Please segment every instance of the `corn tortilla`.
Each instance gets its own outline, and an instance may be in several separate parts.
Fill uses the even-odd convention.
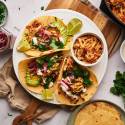
[[[74,125],[124,125],[124,123],[121,118],[121,115],[120,114],[114,106],[108,103],[104,102],[94,102],[89,104],[79,111],[75,119]]]
[[[87,69],[90,73],[90,80],[91,80],[93,84],[89,87],[83,97],[84,97],[84,101],[81,97],[78,102],[74,104],[73,103],[72,104],[70,100],[66,95],[66,94],[62,92],[61,87],[60,89],[59,84],[61,83],[57,82],[56,87],[56,94],[57,102],[58,100],[61,104],[68,105],[79,105],[91,99],[95,93],[98,87],[98,83],[97,79],[95,75],[91,70],[87,68]],[[59,72],[61,72],[59,77],[58,80],[59,81],[62,79],[63,69],[62,67],[61,71]],[[65,60],[64,59],[63,66],[62,66],[63,68],[65,64]]]

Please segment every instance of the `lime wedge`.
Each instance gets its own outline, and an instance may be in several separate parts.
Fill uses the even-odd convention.
[[[81,20],[77,18],[74,18],[68,23],[67,28],[68,35],[73,35],[80,31],[80,30],[82,26],[82,21]]]
[[[29,50],[31,47],[28,41],[24,39],[22,40],[21,40],[18,47],[17,48],[18,51],[23,52]]]
[[[52,100],[53,98],[53,94],[52,90],[48,89],[45,89],[42,91],[42,95],[43,99],[48,100]]]

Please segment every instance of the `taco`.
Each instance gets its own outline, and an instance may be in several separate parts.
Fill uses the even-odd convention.
[[[68,35],[67,37],[67,33],[66,26],[61,19],[58,18],[53,16],[42,16],[35,19],[27,25],[25,29],[20,42],[17,48],[17,50],[23,52],[28,55],[34,57],[38,57],[42,55],[44,53],[46,53],[46,51],[50,51],[51,52],[60,49],[68,48],[69,42],[70,44],[70,39]]]
[[[18,66],[19,76],[20,83],[27,89],[35,93],[41,94],[42,91],[46,89],[50,89],[53,90],[59,74],[62,64],[64,56],[62,52],[55,52],[57,53],[53,53],[45,55],[41,57],[35,58],[29,58],[20,62]]]
[[[58,101],[62,104],[71,105],[78,105],[89,100],[94,94],[96,92],[98,85],[98,83],[96,77],[93,72],[87,69],[85,69],[74,62],[73,58],[69,56],[67,56],[64,61],[62,70],[58,79],[58,84],[56,86],[56,97]]]

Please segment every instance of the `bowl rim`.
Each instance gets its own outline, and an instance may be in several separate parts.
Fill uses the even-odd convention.
[[[96,34],[92,32],[85,32],[87,33],[82,33],[76,36],[76,38],[75,36],[71,45],[71,54],[73,58],[76,62],[82,66],[89,67],[94,66],[100,62],[104,54],[104,43],[102,39]],[[103,46],[103,50],[101,55],[97,60],[96,62],[92,63],[86,63],[82,61],[81,61],[76,57],[74,53],[73,46],[77,38],[82,37],[80,36],[85,36],[86,35],[91,35],[97,37],[101,42]]]
[[[125,63],[125,58],[123,56],[123,50],[125,47],[125,40],[124,40],[121,45],[120,48],[120,55],[124,63]]]

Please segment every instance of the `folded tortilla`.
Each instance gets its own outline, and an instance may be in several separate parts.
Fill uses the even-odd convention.
[[[26,80],[25,76],[26,78],[26,73],[28,65],[28,63],[35,59],[35,57],[30,57],[32,58],[28,58],[24,60],[23,60],[19,63],[18,68],[19,79],[20,83],[25,89],[38,94],[42,94],[41,93],[44,89],[42,85],[40,85],[36,87],[34,87],[27,85]],[[60,51],[62,51],[62,49],[55,51],[49,51],[43,54],[42,54],[41,58],[43,56],[47,56],[47,55],[56,53]],[[50,88],[53,92],[54,88],[56,82],[55,80],[54,86],[51,88]],[[67,52],[67,50],[63,50],[63,54],[66,54]],[[63,61],[60,65],[60,69],[62,68],[62,65]],[[59,75],[60,73],[60,72],[59,70]],[[58,77],[57,78],[58,80]]]
[[[70,105],[74,106],[75,105],[79,105],[85,102],[86,102],[92,98],[96,91],[98,87],[98,83],[97,79],[95,75],[90,69],[86,68],[86,70],[88,70],[90,74],[90,80],[92,81],[92,85],[91,85],[88,87],[86,93],[85,91],[83,98],[84,96],[84,101],[81,97],[78,102],[74,104],[74,103],[71,102],[69,98],[68,98],[64,92],[61,91],[63,90],[61,90],[59,81],[62,79],[63,72],[63,68],[62,68],[60,72],[60,77],[59,75],[58,81],[56,85],[56,90],[55,94],[56,92],[56,97],[57,101],[61,103],[62,104],[66,105]],[[65,57],[65,59],[62,66],[63,67],[64,67],[66,59]],[[81,68],[83,68],[82,66]]]
[[[24,30],[21,40],[25,39],[27,41],[32,41],[32,39],[35,34],[41,27],[48,26],[50,23],[58,21],[60,24],[61,25],[66,28],[66,26],[62,20],[56,17],[52,16],[41,16],[36,18],[27,25]],[[25,54],[32,57],[39,57],[45,53],[47,52],[45,51],[40,51],[37,49],[30,48],[29,50],[24,51]],[[71,43],[70,40],[71,42],[71,37],[69,37],[68,36],[67,41],[65,45],[64,48],[65,49],[67,48],[68,50]],[[56,51],[53,49],[51,50],[46,50],[49,51]],[[18,46],[17,49],[18,51]]]

